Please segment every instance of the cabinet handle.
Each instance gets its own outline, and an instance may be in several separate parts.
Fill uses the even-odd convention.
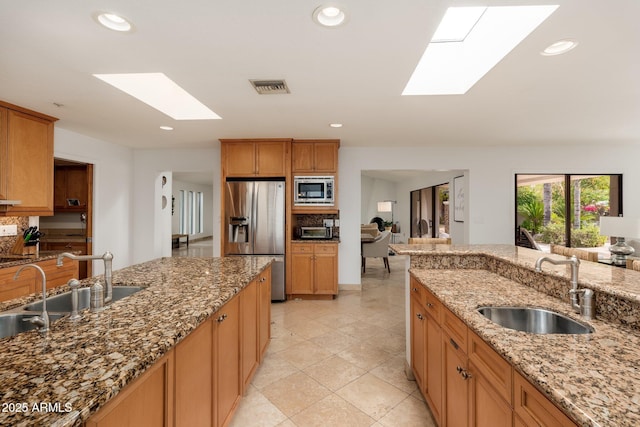
[[[423,320],[423,318],[422,314],[418,313],[416,315],[418,319]]]
[[[266,277],[262,277],[260,281],[261,282],[265,282],[266,281]]]
[[[452,339],[450,337],[450,343],[457,351],[459,348],[459,347],[457,343]]]
[[[434,305],[431,303],[427,302],[427,304],[426,304],[428,308],[432,308]]]
[[[417,288],[415,286],[412,290],[413,292],[417,292]]]
[[[217,322],[221,323],[222,322],[229,316],[226,314],[222,314],[224,315],[219,316],[217,320]]]
[[[462,373],[463,369],[462,367],[458,366],[456,366],[456,371],[460,374]]]
[[[472,374],[468,373],[468,371],[464,370],[461,373],[462,376],[464,380],[466,380],[470,378],[472,378]]]

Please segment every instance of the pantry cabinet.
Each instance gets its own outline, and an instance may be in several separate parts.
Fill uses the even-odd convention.
[[[411,348],[411,369],[438,425],[452,427],[552,426],[557,427],[576,426],[569,418],[521,375],[515,371],[512,365],[502,357],[429,291],[412,276],[410,280]]]
[[[338,169],[338,156],[339,140],[293,140],[292,145],[292,174],[336,174]]]
[[[53,215],[53,135],[55,118],[9,104],[0,101],[0,216],[48,216]],[[19,204],[13,204],[9,201],[19,201]]]
[[[290,168],[288,167],[290,162],[290,139],[265,139],[263,140],[221,140],[221,155],[224,177],[286,177]]]
[[[295,295],[315,295],[332,296],[337,294],[338,254],[338,243],[291,243],[292,280],[291,293]]]

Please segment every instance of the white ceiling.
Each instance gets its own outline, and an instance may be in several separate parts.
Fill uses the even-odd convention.
[[[465,95],[404,97],[400,95],[447,6],[483,4],[525,4],[519,0],[487,1],[402,0],[394,2],[363,0],[341,0],[351,16],[347,26],[325,30],[311,21],[312,11],[323,1],[259,0],[195,0],[180,2],[173,0],[85,0],[39,1],[0,1],[0,99],[60,118],[56,126],[130,147],[211,147],[221,138],[270,137],[316,138],[340,138],[343,146],[379,146],[564,144],[640,142],[640,24],[640,0],[558,0],[559,9]],[[163,72],[222,117],[222,120],[177,122],[94,78],[92,73]],[[99,27],[91,17],[97,11],[114,11],[133,21],[136,31],[128,35]],[[291,95],[258,95],[247,80],[286,78]],[[550,43],[570,36],[581,44],[566,55],[545,58],[538,53]],[[173,125],[174,132],[160,131],[159,125]],[[345,124],[340,130],[328,127],[331,121]]]

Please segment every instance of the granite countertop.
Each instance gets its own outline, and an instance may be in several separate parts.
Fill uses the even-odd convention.
[[[340,241],[339,237],[333,237],[335,238],[327,239],[308,239],[296,238],[292,239],[292,243],[315,243],[320,244],[335,243],[339,243]]]
[[[228,301],[271,263],[272,257],[247,256],[220,258],[163,258],[132,266],[113,272],[113,285],[142,286],[146,289],[111,304],[103,312],[92,313],[87,310],[81,312],[83,318],[75,323],[63,318],[52,324],[50,333],[45,337],[35,331],[0,340],[0,387],[3,405],[27,403],[28,412],[0,411],[0,425],[23,426],[41,425],[64,426],[79,426],[125,386],[137,377]],[[60,412],[34,412],[30,409],[35,404],[60,402]],[[66,285],[52,290],[52,294],[66,291]],[[98,278],[91,278],[81,281],[86,287]],[[22,298],[18,303],[29,302]]]
[[[522,283],[530,279],[527,269],[532,269],[536,259],[542,255],[539,251],[500,245],[474,246],[393,245],[393,249],[399,254],[451,258],[436,268],[424,268],[412,260],[411,272],[453,312],[490,345],[580,425],[587,426],[640,426],[640,330],[616,323],[599,319],[586,322],[572,311],[568,303],[548,295]],[[515,331],[497,325],[478,313],[476,309],[484,305],[507,306],[532,306],[550,309],[590,325],[594,328],[594,333],[583,335],[541,335]],[[636,272],[582,261],[580,265],[580,286],[588,286],[602,293],[609,291],[637,300],[637,290],[640,286],[640,272]],[[504,272],[504,265],[494,272],[464,264],[465,254],[485,256],[509,262],[514,273]],[[555,267],[545,262],[542,271],[550,271],[549,276],[568,276],[566,266]],[[544,275],[536,273],[538,280],[544,281]],[[522,279],[514,280],[513,275],[521,275]]]
[[[19,265],[32,263],[37,262],[44,261],[57,258],[58,254],[62,253],[64,251],[38,251],[38,253],[34,255],[23,255],[25,256],[18,255],[4,254],[0,254],[0,259],[4,260],[0,264],[0,268],[4,268],[11,267]],[[78,253],[73,251],[69,251],[73,253]]]

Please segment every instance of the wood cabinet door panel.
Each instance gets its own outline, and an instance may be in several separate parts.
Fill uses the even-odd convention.
[[[442,368],[443,364],[442,353],[442,331],[438,323],[431,317],[426,317],[426,352],[425,356],[426,366],[425,374],[426,378],[426,398],[428,402],[435,420],[440,426],[442,415],[443,393],[443,377]]]
[[[292,145],[292,173],[309,173],[314,171],[314,144],[311,142],[294,142]]]
[[[470,331],[469,334],[469,345],[468,352],[469,360],[476,367],[473,372],[481,371],[483,376],[487,378],[489,383],[492,384],[503,400],[505,400],[510,406],[512,403],[512,366],[505,360],[477,335]]]
[[[337,173],[338,153],[338,144],[335,142],[316,142],[314,145],[314,152],[315,172],[322,173]]]
[[[411,366],[419,389],[424,392],[426,389],[425,373],[426,363],[425,355],[426,345],[426,320],[424,310],[418,298],[414,294],[410,299],[411,331],[410,329],[411,341]]]
[[[213,320],[207,320],[175,347],[175,411],[176,427],[205,426],[212,426],[213,415]]]
[[[292,267],[291,272],[291,288],[293,294],[313,294],[314,290],[314,271],[313,254],[301,254],[293,253],[291,256]]]
[[[259,351],[260,363],[263,358],[270,340],[271,308],[271,266],[268,269],[263,272],[260,278],[260,286],[259,297],[260,301],[259,308],[259,319],[260,323],[259,330]]]
[[[315,294],[337,294],[337,271],[338,269],[337,264],[338,260],[337,255],[333,254],[314,254],[315,262],[315,272],[314,276],[315,286]]]
[[[259,362],[258,345],[258,290],[259,284],[258,279],[253,281],[240,292],[241,304],[241,366],[243,390],[247,389],[254,374]]]
[[[466,427],[468,422],[468,381],[460,374],[459,369],[466,370],[467,366],[466,356],[460,347],[454,344],[452,338],[443,332],[443,368],[445,389],[444,414],[444,421],[446,426],[451,427]]]
[[[223,158],[224,172],[226,176],[232,176],[241,177],[254,176],[256,172],[256,167],[255,144],[244,142],[227,142],[223,144]]]
[[[255,144],[256,148],[256,152],[257,174],[260,176],[279,176],[284,177],[286,174],[286,165],[287,155],[286,144],[282,142],[259,142]]]
[[[215,393],[214,397],[215,405],[215,420],[218,426],[223,426],[227,424],[241,396],[240,365],[240,309],[239,298],[236,296],[226,303],[219,311],[214,314],[216,322],[214,327],[215,345]]]
[[[559,409],[521,375],[517,371],[514,375],[514,411],[520,419],[517,421],[527,426],[564,427],[570,427],[576,425]]]
[[[470,379],[470,426],[479,427],[511,427],[513,424],[512,408],[503,398],[500,393],[493,386],[490,380],[480,373],[480,369],[470,362],[470,371],[472,375]]]

